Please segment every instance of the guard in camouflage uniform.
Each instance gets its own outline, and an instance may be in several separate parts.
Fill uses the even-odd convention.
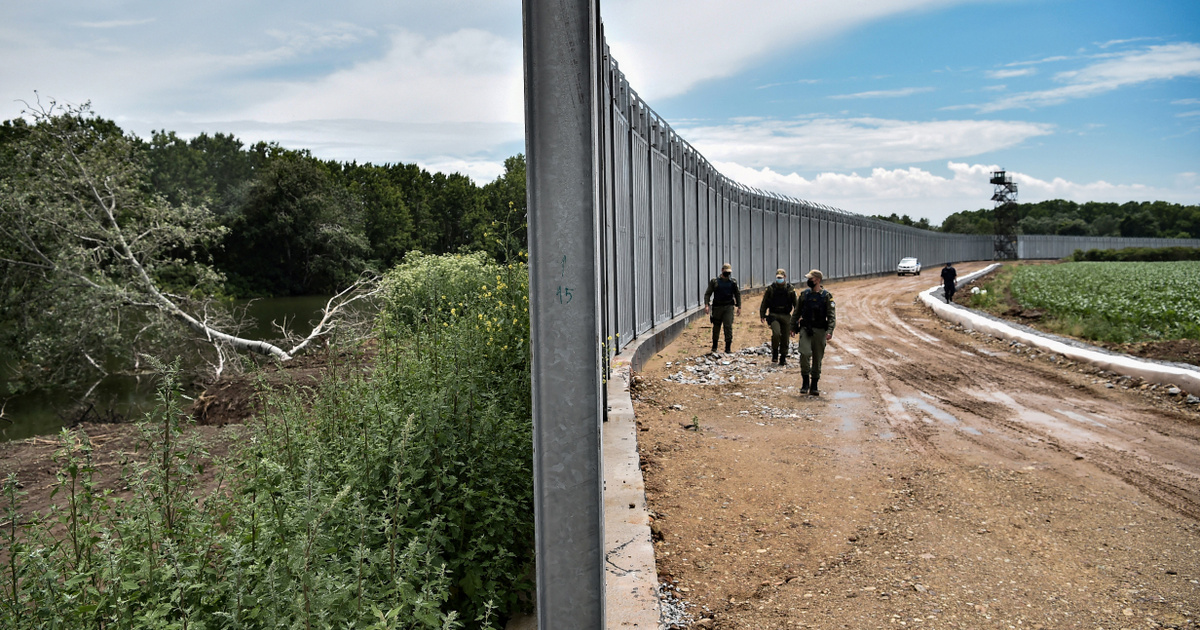
[[[806,275],[808,287],[798,296],[792,326],[792,333],[800,335],[798,344],[801,357],[800,362],[802,377],[801,393],[808,393],[814,396],[819,396],[818,385],[821,373],[821,369],[826,342],[832,338],[836,322],[836,306],[831,294],[822,287],[823,273],[819,270],[813,269]]]
[[[717,352],[720,329],[724,327],[725,335],[725,353],[731,353],[732,329],[735,313],[740,315],[741,305],[741,298],[737,280],[732,277],[732,266],[727,263],[723,265],[721,275],[710,280],[704,297],[705,311],[710,316],[710,320],[713,325],[711,352]]]
[[[787,282],[786,271],[782,268],[777,270],[775,281],[765,289],[760,307],[760,320],[771,327],[772,335],[771,339],[772,361],[782,366],[786,366],[789,349],[789,336],[791,325],[791,316],[796,303],[796,294],[791,284]]]

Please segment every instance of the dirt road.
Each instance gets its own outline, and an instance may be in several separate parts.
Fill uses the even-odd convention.
[[[756,351],[770,335],[757,318],[757,298],[749,300],[735,327],[734,355],[708,356],[709,327],[700,321],[648,363],[637,382],[634,398],[660,578],[673,585],[697,628],[1196,628],[1200,614],[1200,413],[1175,399],[1043,354],[953,328],[919,305],[915,294],[937,282],[928,274],[916,277],[886,277],[829,283],[838,305],[838,327],[826,355],[821,397],[799,396],[800,370],[795,361],[780,369]],[[983,267],[960,265],[960,275]]]

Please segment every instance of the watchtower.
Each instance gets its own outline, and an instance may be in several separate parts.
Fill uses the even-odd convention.
[[[1017,210],[1016,206],[1018,186],[1004,170],[992,172],[990,182],[994,187],[994,193],[992,199],[995,204],[994,208],[995,222],[994,260],[1017,259]]]

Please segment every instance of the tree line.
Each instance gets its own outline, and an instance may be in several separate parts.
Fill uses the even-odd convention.
[[[463,250],[486,251],[499,261],[523,248],[525,236],[525,156],[507,158],[503,175],[482,186],[463,174],[432,173],[416,164],[374,164],[318,159],[307,150],[292,150],[265,141],[248,145],[229,133],[203,133],[187,140],[173,131],[156,131],[145,140],[123,130],[114,122],[94,115],[84,122],[98,134],[127,136],[133,143],[132,160],[139,161],[145,173],[143,192],[158,195],[174,206],[207,207],[223,237],[205,245],[206,260],[224,277],[223,290],[232,297],[255,297],[330,294],[349,284],[366,268],[383,271],[397,264],[410,249],[437,254]],[[0,174],[19,168],[15,147],[32,132],[34,125],[22,117],[0,124]]]
[[[286,361],[324,335],[366,335],[367,316],[346,306],[375,293],[378,276],[415,250],[433,254],[480,251],[503,263],[520,254],[525,246],[525,162],[521,154],[506,160],[504,175],[481,187],[461,174],[432,173],[414,164],[358,164],[316,159],[310,152],[262,142],[247,146],[230,134],[203,134],[186,140],[171,132],[156,132],[146,141],[93,113],[89,105],[71,106],[50,102],[31,105],[24,117],[0,123],[0,395],[58,384],[86,384],[116,371],[136,370],[143,356],[184,355],[186,371],[206,381],[239,364],[234,355],[250,351]],[[248,324],[232,298],[334,294],[312,334],[304,338],[282,331],[280,341],[258,341],[239,336]]]
[[[1147,202],[1090,202],[1080,203],[1059,199],[1032,203],[1014,203],[1018,234],[1034,235],[1104,236],[1121,237],[1200,238],[1200,205],[1183,205],[1161,201]],[[996,218],[995,209],[981,209],[956,212],[946,218],[940,226],[932,226],[926,218],[914,220],[907,215],[875,215],[874,218],[926,229],[933,229],[948,233],[977,234],[994,234]]]

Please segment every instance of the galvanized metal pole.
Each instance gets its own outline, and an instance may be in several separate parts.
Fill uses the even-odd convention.
[[[525,0],[523,5],[526,136],[530,265],[530,314],[532,355],[534,466],[538,625],[543,629],[600,629],[604,627],[603,510],[601,456],[602,399],[601,395],[599,253],[599,121],[598,116],[599,0]]]

